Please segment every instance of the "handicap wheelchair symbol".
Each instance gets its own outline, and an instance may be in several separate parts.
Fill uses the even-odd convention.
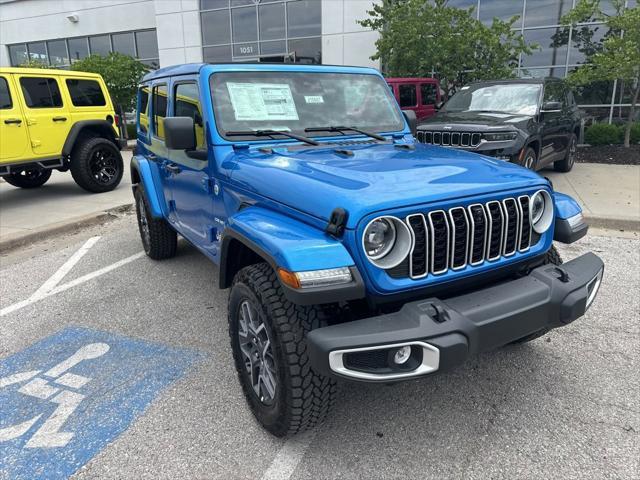
[[[86,396],[77,392],[92,379],[68,371],[83,361],[95,359],[102,356],[108,352],[110,348],[107,343],[91,343],[80,348],[72,355],[41,375],[42,370],[34,370],[22,372],[0,378],[0,389],[12,385],[27,382],[17,390],[21,394],[52,402],[58,406],[25,444],[25,448],[41,448],[64,447],[75,436],[73,432],[62,431],[64,424],[77,408]],[[43,417],[42,413],[24,421],[0,429],[0,443],[15,439],[24,435]]]

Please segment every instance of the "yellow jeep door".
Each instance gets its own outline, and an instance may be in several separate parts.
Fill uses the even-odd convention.
[[[59,156],[71,126],[72,122],[68,109],[63,103],[61,92],[62,87],[57,76],[40,75],[17,75],[25,107],[25,115],[34,158],[43,158]]]
[[[16,91],[11,75],[0,75],[0,164],[13,163],[17,161],[30,159],[31,155],[26,123],[25,123]]]

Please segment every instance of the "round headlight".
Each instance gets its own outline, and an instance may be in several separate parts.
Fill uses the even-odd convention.
[[[369,223],[365,229],[362,240],[364,251],[369,261],[378,267],[384,269],[389,269],[395,267],[405,259],[411,249],[412,239],[411,234],[406,224],[396,217],[388,216],[376,218]]]
[[[364,238],[364,245],[366,254],[370,259],[375,260],[383,257],[389,253],[396,241],[396,229],[392,221],[386,218],[378,218],[370,223],[365,231]]]
[[[548,230],[553,220],[553,203],[550,194],[545,190],[540,190],[531,197],[530,208],[530,219],[533,230],[537,233],[541,234]]]

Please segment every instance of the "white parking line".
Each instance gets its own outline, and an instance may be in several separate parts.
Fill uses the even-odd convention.
[[[59,285],[60,282],[78,262],[100,238],[99,236],[91,238],[77,251],[37,290],[27,299],[10,305],[0,309],[0,317],[4,316],[44,299],[91,280],[144,256],[144,252],[140,252],[107,266],[85,275],[66,283]]]
[[[262,480],[288,480],[292,475],[303,458],[305,453],[315,437],[315,431],[310,431],[288,439],[278,452],[267,470],[262,476]]]

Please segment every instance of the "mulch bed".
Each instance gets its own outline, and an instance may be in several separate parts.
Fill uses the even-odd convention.
[[[606,145],[602,146],[591,146],[579,147],[576,162],[581,163],[597,163],[617,165],[640,165],[640,145],[632,145],[628,148],[618,145]]]

